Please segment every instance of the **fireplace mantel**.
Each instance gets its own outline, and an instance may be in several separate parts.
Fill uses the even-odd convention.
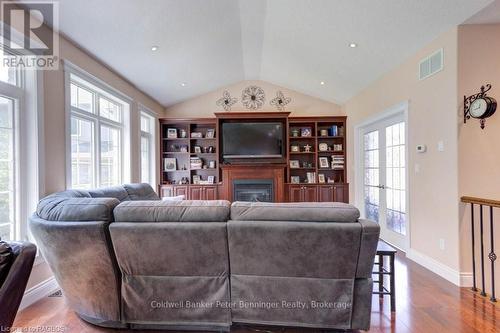
[[[231,164],[221,165],[223,182],[222,190],[224,195],[229,201],[233,201],[233,181],[236,180],[273,179],[273,186],[274,202],[285,202],[284,184],[286,164],[271,164],[249,163],[247,164]]]

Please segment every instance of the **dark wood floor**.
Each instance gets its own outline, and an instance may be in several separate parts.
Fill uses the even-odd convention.
[[[489,333],[500,332],[500,307],[490,302],[466,289],[457,287],[420,266],[405,258],[403,254],[398,254],[396,264],[397,308],[397,312],[391,315],[388,298],[381,304],[377,297],[373,297],[372,326],[369,332],[426,333],[456,333],[460,332],[469,333]],[[21,332],[30,332],[39,327],[49,327],[59,333],[76,332],[88,333],[105,332],[121,333],[125,331],[99,328],[82,321],[67,307],[62,297],[47,297],[19,313],[14,326],[19,328]],[[316,330],[292,329],[281,330],[275,327],[266,328],[258,327],[235,327],[232,332],[242,333],[259,332],[284,332],[288,333],[305,332],[320,332]],[[45,329],[43,332],[50,332]],[[150,333],[155,331],[146,331]]]

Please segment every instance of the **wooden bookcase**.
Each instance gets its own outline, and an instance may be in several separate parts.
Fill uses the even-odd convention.
[[[334,201],[348,202],[348,189],[346,167],[346,117],[341,117],[290,117],[288,121],[289,124],[287,142],[288,151],[287,184],[288,201],[294,202],[315,201],[325,202]],[[319,175],[323,175],[324,182],[320,182]],[[308,174],[315,175],[308,180]],[[320,160],[327,161],[323,166]],[[324,150],[319,150],[321,145]]]
[[[200,118],[198,119],[160,119],[161,141],[161,185],[169,184],[179,186],[171,195],[187,195],[187,192],[193,192],[193,197],[199,196],[197,192],[204,193],[210,190],[194,188],[192,190],[188,185],[192,184],[200,187],[207,186],[211,188],[216,187],[220,180],[218,154],[218,145],[216,129],[216,122],[214,118]],[[193,184],[193,178],[197,176],[203,181],[208,181],[209,176],[213,177],[213,184]],[[202,162],[202,168],[194,168],[191,164],[191,158],[199,158]],[[175,168],[168,168],[167,164],[168,160],[175,161]],[[213,137],[207,137],[207,132],[213,131]],[[194,133],[201,133],[201,137],[196,137]],[[163,189],[161,194],[165,194],[165,189]],[[200,195],[200,200],[204,197]]]
[[[281,169],[281,177],[278,185],[279,193],[283,193],[279,200],[294,202],[316,201],[325,202],[337,201],[348,202],[346,139],[346,117],[290,117],[281,113],[256,113],[252,115],[257,118],[285,117],[286,144]],[[238,164],[224,166],[225,173],[221,172],[220,163],[219,120],[226,118],[241,119],[250,116],[249,112],[232,112],[221,114],[217,114],[217,118],[173,119],[160,119],[161,137],[161,182],[159,186],[160,196],[185,195],[187,199],[196,200],[230,199],[229,186],[221,176],[238,168]],[[192,169],[190,161],[192,157],[199,157],[207,167],[211,160],[216,165],[212,168]],[[193,176],[198,176],[205,182],[211,175],[214,179],[214,184],[193,184]],[[264,166],[257,164],[247,164],[240,168],[250,175],[249,168],[262,171]],[[166,158],[175,159],[176,165],[175,170],[166,170]],[[315,173],[315,177],[311,182],[307,182],[307,173]],[[214,130],[214,137],[206,138],[208,130]],[[169,130],[177,132],[177,137],[168,137]],[[291,167],[290,161],[298,161],[299,167]],[[318,174],[323,174],[325,181],[320,183]],[[201,133],[202,137],[192,137],[195,132]],[[327,147],[323,152],[319,149],[320,144]],[[321,166],[320,160],[327,161],[327,165]],[[336,168],[332,167],[333,157],[336,161]],[[309,129],[309,135],[303,135],[305,130]],[[185,137],[181,137],[181,132],[186,132]],[[339,167],[342,160],[344,167]],[[295,182],[297,176],[299,183]],[[188,181],[183,183],[183,179]]]

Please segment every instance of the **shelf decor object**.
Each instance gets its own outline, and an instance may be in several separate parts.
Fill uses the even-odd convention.
[[[265,101],[265,93],[263,89],[257,86],[250,86],[246,88],[245,88],[242,93],[242,102],[243,104],[247,109],[254,110],[260,109],[263,105]]]
[[[472,117],[480,120],[480,125],[481,129],[485,129],[485,120],[494,114],[496,110],[497,104],[496,100],[486,94],[492,88],[491,84],[486,84],[486,86],[481,86],[480,92],[475,94],[468,97],[464,95],[464,124]]]
[[[283,91],[277,91],[276,96],[275,98],[270,101],[270,103],[271,105],[276,107],[278,111],[283,111],[285,110],[285,106],[291,102],[291,98],[287,97],[284,96],[282,92]]]
[[[225,90],[223,91],[223,95],[218,101],[217,99],[216,104],[217,106],[221,106],[223,107],[225,111],[230,111],[232,106],[238,102],[237,98],[233,98],[227,90]]]

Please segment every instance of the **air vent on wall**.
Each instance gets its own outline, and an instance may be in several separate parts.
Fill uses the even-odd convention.
[[[422,60],[419,65],[419,79],[421,80],[429,77],[442,70],[444,65],[443,64],[443,49],[441,49],[427,57]]]

